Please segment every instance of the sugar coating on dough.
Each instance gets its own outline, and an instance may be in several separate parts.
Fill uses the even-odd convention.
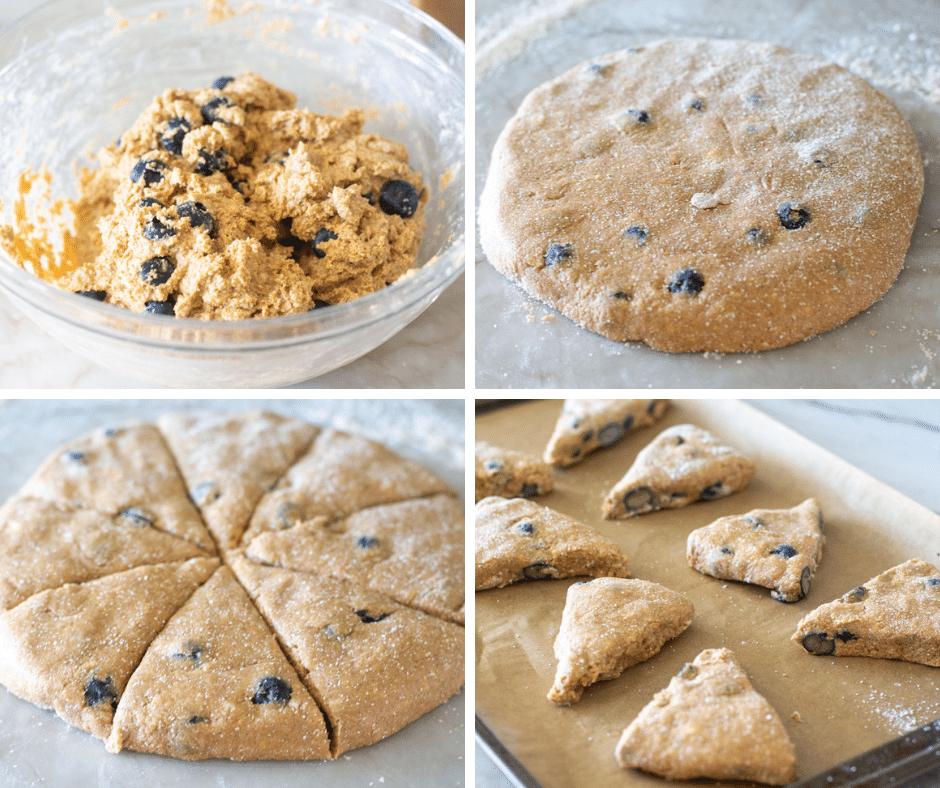
[[[693,604],[683,596],[658,584],[643,580],[603,577],[590,581],[576,583],[568,589],[561,625],[554,644],[554,652],[558,663],[553,685],[547,698],[562,706],[579,701],[585,688],[599,681],[616,678],[626,669],[655,655],[667,641],[677,636],[690,625],[694,612]]]
[[[526,500],[489,497],[477,502],[475,514],[475,587],[477,591],[505,586],[519,581],[580,576],[602,576],[629,577],[628,560],[616,544],[589,526],[551,509]]]
[[[796,602],[807,595],[821,558],[825,538],[822,532],[822,515],[816,499],[808,499],[796,507],[780,510],[753,510],[745,514],[725,517],[690,533],[687,542],[687,558],[690,566],[698,571],[720,579],[729,579],[770,588],[772,597],[782,602]]]
[[[778,715],[765,698],[756,691],[730,650],[724,648],[704,650],[661,690],[623,732],[614,753],[623,768],[637,768],[672,779],[749,780],[774,785],[784,785],[796,779],[794,748]]]
[[[557,466],[568,466],[579,462],[590,452],[613,445],[631,430],[650,425],[661,418],[668,406],[668,400],[566,399],[544,454],[545,461]]]
[[[67,290],[104,292],[104,301],[143,313],[149,303],[165,303],[175,316],[229,320],[302,313],[316,307],[349,301],[395,282],[414,265],[424,226],[425,191],[420,175],[409,168],[405,146],[362,130],[366,113],[353,108],[336,117],[295,108],[296,96],[247,71],[220,88],[166,89],[117,141],[98,152],[99,168],[84,173],[81,199],[76,208],[78,244],[85,264],[56,283]],[[385,212],[381,198],[383,185],[393,181],[405,181],[414,188],[413,214],[406,216]],[[146,170],[134,181],[131,176],[142,162]]]
[[[621,519],[657,510],[683,507],[691,503],[723,497],[743,489],[753,475],[756,466],[751,460],[707,431],[691,424],[683,424],[667,428],[639,453],[632,466],[608,494],[602,506],[604,516],[610,519]]]
[[[916,136],[889,100],[859,77],[832,63],[766,43],[688,38],[666,40],[588,60],[530,92],[496,142],[479,210],[480,239],[489,261],[512,281],[589,330],[618,341],[639,340],[667,352],[760,350],[787,345],[840,325],[886,293],[903,265],[923,191],[923,168]]]
[[[900,660],[940,667],[940,570],[928,562],[918,559],[911,559],[850,590],[839,599],[816,608],[801,620],[792,638],[813,655],[860,656]]]
[[[553,469],[547,462],[543,462],[537,457],[521,452],[503,448],[479,440],[475,445],[475,501],[492,496],[511,497],[528,497],[545,494],[553,489],[554,482]]]

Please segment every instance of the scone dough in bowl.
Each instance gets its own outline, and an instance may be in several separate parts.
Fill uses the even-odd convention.
[[[638,340],[664,351],[755,351],[785,346],[838,326],[872,304],[889,289],[903,266],[923,190],[923,168],[916,136],[889,100],[865,81],[830,62],[765,43],[688,38],[668,39],[584,62],[531,92],[497,140],[479,211],[481,245],[492,265],[528,292],[592,331],[618,341]]]

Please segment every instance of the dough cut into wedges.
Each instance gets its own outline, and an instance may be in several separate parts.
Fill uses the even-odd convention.
[[[287,470],[309,446],[319,431],[318,427],[301,420],[266,412],[226,413],[168,413],[159,419],[159,427],[176,458],[192,499],[199,508],[211,533],[222,550],[237,547],[253,510],[263,495],[270,490]]]
[[[623,768],[637,768],[672,779],[686,780],[700,778],[720,780],[747,780],[779,786],[795,781],[795,751],[778,715],[765,698],[756,691],[730,650],[710,649],[702,652],[659,692],[622,734],[614,753]]]
[[[497,496],[508,498],[520,497],[525,498],[548,493],[553,489],[554,482],[553,469],[548,463],[525,453],[495,446],[479,440],[475,445],[475,501],[486,497]]]
[[[489,497],[476,504],[475,545],[476,591],[504,586],[527,579],[533,580],[579,576],[602,576],[629,577],[628,560],[616,544],[588,526],[551,509],[526,500]]]
[[[149,645],[171,617],[220,564],[216,558],[197,558],[185,562],[141,567],[80,584],[70,584],[40,592],[0,616],[0,681],[14,694],[44,708],[53,708],[62,719],[100,738],[108,737],[114,713],[128,680]]]
[[[319,517],[332,521],[369,507],[427,496],[439,492],[452,492],[443,481],[419,464],[399,456],[383,446],[363,438],[324,428],[309,450],[282,478],[275,489],[263,497],[253,515],[244,537],[244,545],[264,531],[280,530],[299,522]]]
[[[425,498],[373,507],[330,524],[323,517],[297,524],[285,530],[261,533],[245,549],[245,554],[254,561],[300,571],[311,571],[364,585],[385,594],[400,603],[460,624],[464,624],[464,581],[465,577],[464,503],[451,495],[439,494]]]
[[[726,445],[706,430],[690,424],[681,424],[666,429],[639,453],[631,468],[609,493],[603,505],[603,515],[609,519],[621,519],[662,509],[680,508],[694,502],[710,500],[737,492],[745,487],[755,471],[754,463],[734,448]]]
[[[573,584],[568,590],[560,629],[553,648],[558,662],[553,686],[548,694],[548,699],[558,704],[566,705],[579,701],[584,688],[599,681],[616,678],[627,668],[644,661],[658,653],[664,644],[684,631],[691,623],[694,612],[693,604],[683,596],[658,584],[643,580],[602,577],[595,580]]]
[[[277,643],[268,626],[228,568],[224,565],[189,599],[150,646],[121,698],[107,746],[111,753],[125,748],[188,759],[225,758],[237,760],[278,759],[320,759],[329,757],[329,740],[322,714]]]
[[[550,440],[544,452],[545,461],[556,466],[569,466],[583,460],[586,455],[598,449],[613,445],[630,431],[652,424],[661,418],[668,406],[668,400],[656,400],[566,399]]]
[[[209,552],[215,552],[214,544],[188,494],[175,460],[157,427],[151,424],[133,423],[120,427],[95,430],[68,443],[49,456],[20,490],[23,495],[58,502],[70,507],[94,509],[112,515],[124,513],[146,525],[190,541]]]
[[[690,533],[687,543],[687,556],[690,566],[700,572],[721,579],[729,579],[770,588],[772,597],[782,602],[795,602],[806,596],[821,558],[825,538],[822,532],[822,515],[816,499],[808,499],[796,507],[780,510],[752,510],[746,514],[724,517]]]
[[[901,660],[940,667],[940,570],[925,560],[911,559],[849,591],[839,599],[818,607],[801,620],[792,639],[814,655],[859,656]]]
[[[76,509],[58,503],[17,495],[7,501],[0,509],[0,609],[11,608],[38,592],[71,583],[80,583],[136,567],[206,556],[205,552],[192,543],[145,525],[137,517],[120,515],[114,516],[89,509]]]
[[[464,681],[464,630],[458,626],[398,604],[378,592],[337,579],[254,564],[237,554],[232,555],[232,567],[267,620],[272,624],[308,686],[330,721],[333,756],[387,737],[455,695]]]

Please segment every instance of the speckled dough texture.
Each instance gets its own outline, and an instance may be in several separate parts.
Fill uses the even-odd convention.
[[[424,226],[423,211],[427,197],[420,176],[408,167],[408,154],[402,144],[362,131],[366,114],[355,108],[335,117],[295,108],[295,96],[248,72],[195,91],[168,89],[151,104],[117,142],[99,151],[99,169],[85,174],[76,212],[82,267],[58,283],[67,290],[99,293],[101,299],[139,312],[152,311],[186,317],[229,320],[301,313],[316,307],[344,302],[387,287],[413,267]],[[405,211],[388,210],[386,184],[405,182],[410,190]]]
[[[531,92],[497,140],[479,210],[480,240],[490,263],[525,290],[590,330],[618,341],[639,340],[664,351],[753,351],[785,346],[841,324],[884,295],[902,268],[923,190],[923,168],[916,136],[888,99],[864,81],[832,63],[770,44],[702,39],[669,39],[588,60]]]
[[[777,713],[753,686],[729,649],[710,649],[702,652],[660,691],[623,733],[616,747],[616,756],[621,766],[638,768],[672,779],[684,780],[702,777],[719,780],[751,780],[772,785],[785,785],[796,779],[795,751]]]
[[[157,425],[139,422],[101,427],[56,449],[16,494],[0,507],[0,681],[11,693],[54,711],[64,720],[104,740],[110,753],[128,749],[192,760],[328,759],[387,737],[456,694],[464,682],[464,505],[438,476],[372,441],[269,412],[166,414]],[[279,518],[260,521],[258,533],[246,538],[248,522],[268,502]]]

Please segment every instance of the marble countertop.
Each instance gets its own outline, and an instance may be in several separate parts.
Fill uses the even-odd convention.
[[[940,402],[928,399],[906,400],[857,400],[747,400],[750,404],[834,454],[935,512],[940,512],[940,487],[936,483],[940,468]],[[475,744],[475,783],[477,788],[508,788],[517,784],[507,779],[482,748]],[[903,783],[897,788],[935,788],[940,782],[940,768],[909,783]]]

